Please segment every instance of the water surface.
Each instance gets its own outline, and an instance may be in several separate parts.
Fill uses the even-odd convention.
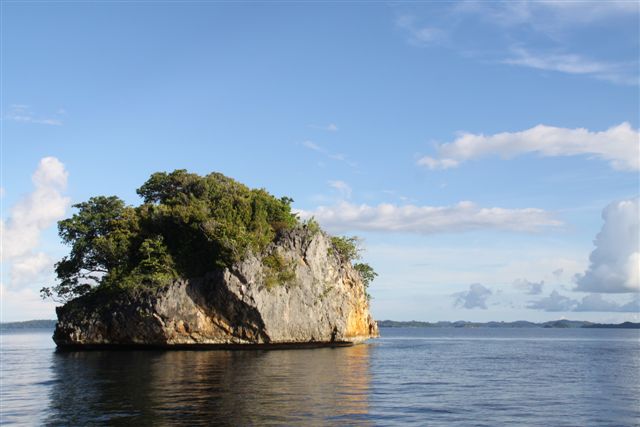
[[[640,330],[555,329],[486,329],[384,328],[381,338],[366,345],[333,349],[249,351],[120,351],[56,352],[48,330],[0,334],[0,420],[1,424],[68,425],[257,425],[471,425],[640,426]]]

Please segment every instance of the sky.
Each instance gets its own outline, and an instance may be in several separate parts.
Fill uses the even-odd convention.
[[[55,303],[41,300],[37,290],[54,282],[53,264],[69,252],[57,235],[56,222],[73,214],[72,205],[97,195],[117,195],[131,205],[141,203],[135,191],[153,172],[183,169],[202,174],[218,171],[252,187],[266,188],[276,196],[290,196],[300,217],[315,217],[330,233],[360,236],[365,249],[364,258],[380,274],[371,286],[373,317],[398,320],[544,321],[565,318],[603,322],[640,321],[640,215],[639,52],[640,14],[638,2],[188,2],[1,2],[0,138],[1,142],[2,268],[0,289],[2,321],[55,318]]]

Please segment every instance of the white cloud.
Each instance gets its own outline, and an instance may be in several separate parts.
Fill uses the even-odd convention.
[[[541,125],[519,132],[505,132],[487,136],[482,134],[463,133],[455,141],[437,146],[439,158],[422,157],[417,163],[432,169],[444,169],[454,167],[467,160],[490,155],[497,155],[508,158],[527,153],[536,153],[546,157],[588,155],[608,161],[614,169],[621,170],[636,171],[640,169],[640,133],[627,122],[596,133],[583,128],[571,129]]]
[[[517,288],[525,291],[529,295],[537,295],[541,294],[543,289],[544,281],[536,282],[532,282],[528,280],[524,279],[518,279],[513,282],[513,285]]]
[[[311,141],[307,140],[306,140],[301,144],[305,147],[311,150],[320,152],[324,152],[324,150],[319,146]]]
[[[638,198],[612,202],[603,211],[602,216],[604,223],[594,242],[595,248],[589,257],[590,265],[584,273],[576,276],[577,290],[588,292],[619,293],[640,291],[640,203]]]
[[[12,262],[11,267],[11,286],[16,287],[33,282],[43,277],[44,275],[53,271],[53,261],[51,257],[44,253],[41,252],[33,255],[26,255],[19,257]]]
[[[381,204],[377,206],[371,206],[364,204],[358,205],[346,202],[342,202],[334,206],[321,206],[312,211],[297,211],[302,218],[313,217],[324,227],[333,232],[341,232],[353,230],[391,232],[403,232],[425,234],[466,231],[488,229],[533,232],[552,227],[559,227],[562,223],[543,210],[534,208],[516,209],[492,208],[481,208],[470,202],[465,201],[453,206],[438,207],[428,206]]]
[[[375,290],[411,292],[418,288],[434,290],[444,287],[466,286],[470,283],[490,283],[503,285],[513,282],[514,278],[525,277],[539,281],[555,280],[550,274],[544,274],[559,265],[563,266],[569,276],[585,269],[586,265],[583,261],[584,251],[577,247],[567,247],[566,242],[550,246],[548,239],[530,239],[526,236],[510,236],[511,243],[506,246],[502,238],[497,238],[493,232],[484,236],[475,236],[471,239],[464,235],[452,236],[443,236],[449,243],[442,243],[439,238],[419,239],[413,244],[402,243],[403,235],[390,242],[388,236],[380,236],[370,235],[365,242],[365,258],[381,274],[376,280]],[[517,292],[516,297],[528,298]],[[512,247],[519,247],[516,252]]]
[[[551,312],[555,312],[572,311],[577,304],[577,302],[568,297],[561,295],[556,291],[554,290],[549,296],[536,301],[533,301],[526,307],[531,309],[540,310]]]
[[[446,39],[446,33],[441,29],[431,26],[424,26],[418,25],[414,16],[408,15],[402,15],[396,19],[396,25],[400,28],[408,33],[409,37],[409,43],[419,45],[426,45],[440,42]]]
[[[576,54],[558,53],[533,53],[527,50],[520,48],[512,50],[512,56],[503,60],[503,63],[511,65],[523,66],[542,70],[560,72],[571,74],[577,74],[588,75],[603,80],[610,81],[614,83],[630,85],[638,85],[638,77],[634,71],[634,64],[619,64],[615,63],[594,61]]]
[[[408,43],[418,46],[433,45],[446,45],[467,57],[576,75],[581,75],[626,85],[638,85],[638,62],[636,56],[637,47],[634,42],[640,5],[637,1],[467,1],[449,2],[429,10],[429,14],[420,18],[406,13],[396,18],[396,26],[408,33]],[[609,55],[600,53],[580,42],[586,33],[595,34],[601,33],[615,49],[610,49]],[[610,60],[612,52],[619,56],[621,52],[626,55],[626,59]],[[531,53],[532,47],[545,46],[545,52]],[[600,58],[587,59],[595,54],[599,54]],[[491,46],[485,45],[488,38]]]
[[[352,191],[351,187],[346,183],[344,181],[336,180],[334,181],[329,181],[329,185],[336,190],[337,190],[341,197],[345,199],[349,199],[351,197]]]
[[[617,311],[620,307],[617,303],[603,299],[600,294],[589,294],[582,299],[582,301],[575,306],[574,311],[583,312],[597,311],[602,312],[606,312]]]
[[[640,313],[640,294],[635,294],[635,296],[627,303],[621,306],[619,311],[624,312]]]
[[[636,1],[619,0],[597,1],[568,1],[546,0],[541,0],[534,2],[528,1],[529,4],[543,8],[555,13],[557,19],[561,20],[565,25],[569,23],[580,24],[587,24],[612,17],[618,17],[626,15],[636,17],[640,9],[640,4]]]
[[[314,129],[323,130],[329,132],[336,132],[339,130],[338,126],[334,123],[330,123],[326,125],[310,125],[310,127]]]
[[[483,309],[487,309],[486,300],[492,295],[492,291],[479,283],[469,285],[469,290],[453,294],[456,299],[453,305],[468,309],[478,308]]]
[[[55,319],[55,303],[52,301],[43,301],[35,290],[27,288],[19,289],[9,289],[0,283],[0,303],[2,307],[1,311],[2,317],[0,321],[4,322],[13,321],[21,321],[37,319]]]
[[[531,301],[527,308],[552,312],[567,312],[571,311],[576,312],[640,312],[640,295],[635,295],[628,303],[620,304],[614,301],[606,300],[599,294],[590,294],[583,297],[580,301],[561,295],[557,291],[553,291],[549,296],[536,301]]]
[[[418,160],[419,165],[428,167],[430,169],[446,169],[456,167],[461,163],[457,160],[444,158],[445,159],[437,159],[427,156],[425,156]]]
[[[41,160],[32,178],[35,189],[16,203],[10,210],[10,215],[7,221],[0,220],[0,231],[2,238],[0,257],[2,261],[11,263],[11,286],[20,285],[36,279],[46,272],[47,267],[51,265],[49,257],[43,253],[32,253],[38,246],[41,233],[45,230],[54,225],[56,221],[63,218],[70,201],[62,192],[66,189],[68,174],[63,165],[59,160],[53,157],[46,157]]]
[[[561,30],[566,30],[571,27],[589,25],[595,22],[627,16],[634,17],[638,12],[638,3],[634,1],[617,1],[613,0],[603,1],[590,1],[526,0],[517,2],[511,1],[464,1],[454,4],[454,10],[459,14],[470,14],[479,16],[492,24],[502,27],[515,27],[527,25],[535,31],[543,34],[552,35]]]
[[[28,105],[15,104],[10,106],[9,111],[5,114],[5,119],[17,122],[39,124],[57,126],[61,126],[63,123],[58,117],[38,117],[33,113]],[[58,116],[61,113],[57,113]]]
[[[350,160],[349,160],[347,156],[341,153],[334,153],[330,152],[312,141],[308,140],[302,142],[303,146],[308,149],[322,154],[326,157],[330,159],[339,161],[343,162],[353,168],[357,167],[356,163]]]
[[[68,174],[59,160],[53,157],[46,157],[41,160],[36,171],[31,178],[35,187],[34,191],[16,203],[10,210],[9,220],[0,222],[3,238],[1,259],[10,259],[26,254],[38,245],[40,233],[51,226],[58,220],[63,217],[71,199],[61,194],[66,188]]]

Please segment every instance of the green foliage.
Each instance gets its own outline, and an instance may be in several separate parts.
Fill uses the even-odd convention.
[[[319,224],[315,219],[314,217],[310,217],[302,222],[302,226],[307,229],[310,234],[311,237],[315,236],[315,235],[321,231],[320,225]]]
[[[354,268],[359,274],[364,285],[366,295],[369,300],[371,297],[368,291],[369,286],[371,283],[378,275],[370,265],[366,263],[355,263]]]
[[[350,262],[354,260],[360,259],[361,250],[359,246],[360,240],[358,237],[354,236],[350,237],[344,236],[337,236],[331,238],[332,247],[328,251],[335,253],[339,257],[342,262]]]
[[[181,169],[170,173],[155,173],[136,191],[145,202],[137,207],[126,206],[118,197],[95,197],[86,202],[73,206],[79,210],[72,217],[59,222],[59,233],[64,243],[71,246],[70,254],[55,265],[59,284],[41,289],[41,295],[64,302],[92,291],[95,287],[126,289],[143,286],[154,287],[161,286],[177,277],[198,277],[217,266],[226,267],[244,258],[249,251],[260,252],[272,241],[278,232],[298,225],[298,220],[291,210],[292,199],[285,197],[278,199],[263,189],[251,189],[219,173],[200,176]],[[278,274],[278,281],[286,282],[288,275]]]
[[[286,261],[282,255],[276,252],[273,252],[262,259],[264,274],[264,282],[267,289],[272,289],[277,286],[291,283],[296,279],[295,268],[295,261]]]
[[[292,198],[276,198],[263,189],[251,189],[219,173],[200,176],[181,169],[170,173],[154,173],[137,191],[144,201],[139,207],[128,206],[117,197],[94,197],[85,202],[74,205],[77,211],[73,216],[58,223],[59,234],[63,242],[70,246],[70,252],[55,265],[58,283],[41,289],[41,296],[63,302],[91,293],[103,293],[107,295],[124,291],[133,294],[164,286],[179,277],[199,277],[216,267],[228,267],[244,258],[249,252],[262,253],[281,231],[301,226],[311,237],[322,230],[313,217],[301,223],[291,211]],[[288,261],[276,251],[263,257],[263,269],[265,286],[270,289],[295,282],[295,260]],[[359,239],[355,237],[332,237],[329,253],[345,263],[360,259]],[[358,263],[353,266],[359,273],[366,288],[377,274],[366,264]]]
[[[138,224],[135,211],[115,196],[107,197],[101,196],[92,198],[88,201],[74,205],[79,211],[70,218],[60,221],[58,227],[61,240],[72,247],[69,255],[64,257],[56,264],[55,269],[59,282],[56,286],[41,288],[41,296],[64,302],[87,293],[111,271],[123,268],[130,256],[131,247],[135,240]]]
[[[361,241],[358,237],[354,236],[349,237],[345,236],[339,237],[331,237],[332,246],[329,250],[330,254],[334,253],[339,257],[342,262],[352,262],[361,258],[362,247],[360,247]],[[356,263],[352,265],[357,272],[358,272],[364,285],[367,298],[372,298],[368,292],[368,287],[378,274],[373,269],[368,263]]]

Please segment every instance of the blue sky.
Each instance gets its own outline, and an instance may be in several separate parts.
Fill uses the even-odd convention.
[[[249,185],[292,197],[301,215],[314,215],[329,231],[363,236],[367,259],[380,274],[372,288],[374,317],[404,320],[549,320],[563,317],[599,321],[639,320],[638,175],[638,115],[639,11],[637,2],[482,2],[376,3],[86,2],[2,2],[2,208],[3,230],[2,320],[54,317],[53,304],[38,300],[37,290],[53,278],[51,265],[67,251],[57,240],[55,222],[74,212],[69,206],[95,195],[118,195],[130,204],[140,203],[134,191],[153,172],[185,168],[203,174],[217,170]]]

